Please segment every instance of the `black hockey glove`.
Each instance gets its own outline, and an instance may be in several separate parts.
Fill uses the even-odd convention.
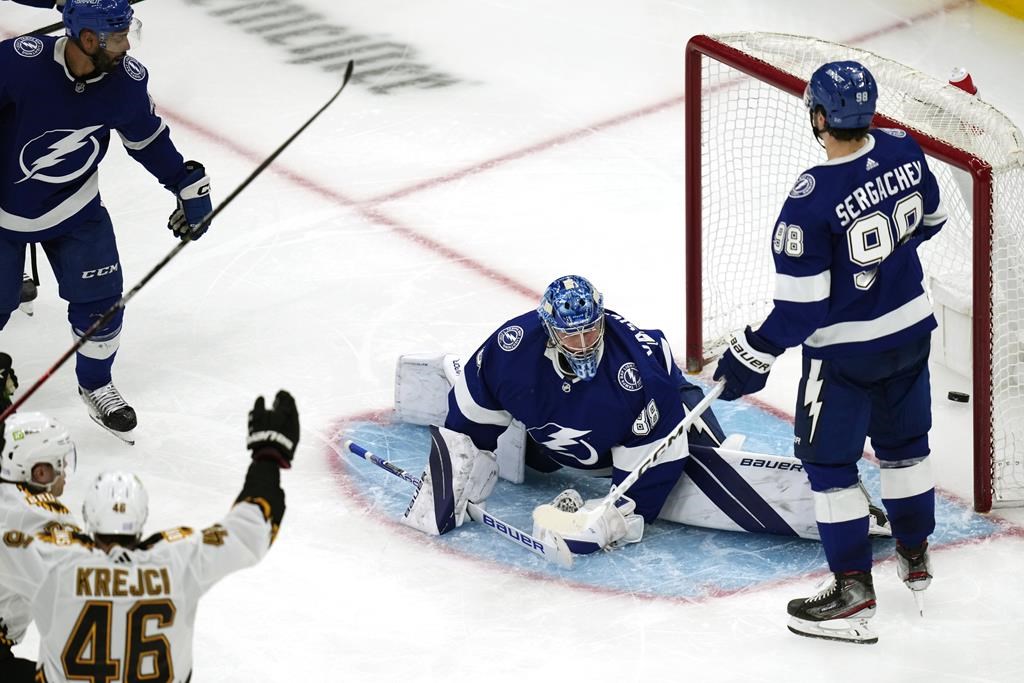
[[[10,398],[19,385],[17,378],[12,366],[13,361],[10,355],[6,353],[0,352],[0,410],[6,409],[11,403]]]
[[[0,414],[11,405],[11,396],[18,386],[18,382],[12,366],[12,359],[10,355],[0,351]],[[0,454],[5,447],[4,427],[4,423],[0,420]]]
[[[201,227],[204,218],[212,212],[212,202],[210,196],[210,181],[202,164],[195,161],[187,161],[185,165],[186,175],[176,187],[169,187],[177,196],[178,206],[169,217],[168,228],[180,239],[198,240],[205,233],[210,224]]]
[[[253,460],[269,459],[274,460],[283,468],[290,468],[299,438],[299,417],[294,399],[287,391],[281,390],[276,395],[272,409],[267,410],[262,396],[257,398],[248,418],[248,434],[247,445],[252,451]]]

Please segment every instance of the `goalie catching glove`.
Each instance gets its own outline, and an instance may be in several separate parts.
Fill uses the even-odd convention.
[[[441,535],[464,524],[468,503],[480,504],[491,494],[497,480],[497,466],[494,453],[478,450],[468,436],[442,427],[430,426],[431,449],[427,465],[421,478],[421,483],[402,518],[402,523],[432,535]]]
[[[602,550],[610,550],[641,541],[644,530],[644,518],[634,513],[636,505],[634,500],[622,495],[614,505],[607,506],[602,514],[587,528],[576,534],[561,534],[563,539],[574,554],[587,554]],[[551,505],[565,512],[584,514],[595,510],[605,499],[593,499],[584,501],[577,491],[568,489],[556,496]],[[554,533],[540,525],[534,520],[533,535],[544,543],[551,542]]]

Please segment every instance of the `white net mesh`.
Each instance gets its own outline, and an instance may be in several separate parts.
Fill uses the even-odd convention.
[[[992,224],[980,226],[991,238],[991,283],[976,301],[990,301],[992,338],[989,359],[984,368],[974,367],[975,394],[983,383],[991,386],[992,413],[974,428],[991,429],[992,449],[991,485],[994,504],[1024,503],[1024,389],[1020,380],[1024,360],[1024,136],[1002,113],[978,99],[933,77],[860,49],[800,36],[754,33],[716,35],[713,39],[805,81],[822,62],[855,59],[869,68],[879,85],[878,113],[962,150],[992,167]],[[701,125],[703,349],[706,359],[718,353],[728,334],[748,324],[756,326],[771,310],[774,274],[770,248],[771,230],[789,190],[802,171],[825,160],[824,153],[811,133],[807,113],[800,98],[705,55],[702,59]],[[919,249],[929,278],[934,277],[970,292],[972,280],[972,178],[967,172],[930,156],[929,165],[938,178],[949,219],[942,233]]]

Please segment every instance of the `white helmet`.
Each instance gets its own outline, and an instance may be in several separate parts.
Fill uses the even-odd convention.
[[[50,464],[58,475],[74,471],[76,464],[76,449],[67,430],[54,419],[40,412],[18,412],[7,418],[4,427],[4,446],[0,468],[0,477],[9,482],[22,482],[37,486],[43,486],[32,481],[32,468],[39,464]],[[43,487],[49,490],[52,483]]]
[[[141,536],[145,522],[148,516],[148,495],[138,477],[134,474],[123,472],[107,472],[99,475],[87,491],[83,505],[83,516],[86,533],[93,534]]]

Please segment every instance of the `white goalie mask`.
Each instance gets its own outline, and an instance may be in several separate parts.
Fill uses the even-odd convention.
[[[148,514],[148,495],[137,475],[125,472],[107,472],[98,476],[86,493],[83,505],[83,518],[86,532],[90,534],[141,536]]]
[[[67,430],[54,419],[40,412],[20,412],[12,414],[4,423],[4,446],[0,468],[0,478],[10,482],[26,483],[49,491],[60,476],[73,472],[76,466],[76,448]],[[52,466],[54,479],[44,484],[33,480],[32,469],[41,463]]]

